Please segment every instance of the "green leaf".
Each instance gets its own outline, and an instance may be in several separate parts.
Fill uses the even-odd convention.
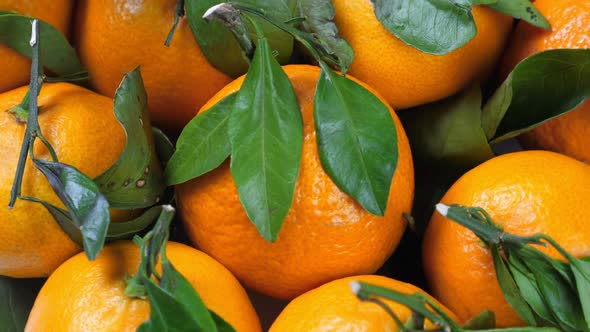
[[[575,278],[578,296],[580,300],[587,329],[590,330],[590,262],[588,261],[578,259],[575,263],[571,264],[571,268]]]
[[[181,332],[213,332],[217,331],[213,324],[213,328],[205,329],[201,323],[196,319],[190,311],[179,303],[172,293],[162,288],[150,279],[145,279],[145,286],[149,298],[150,306],[150,316],[149,320],[141,324],[136,331],[141,332],[164,332],[168,331]],[[206,325],[210,327],[212,323]]]
[[[175,152],[165,170],[166,182],[169,185],[179,184],[195,178],[216,168],[230,155],[230,143],[228,135],[228,121],[236,100],[237,93],[233,93],[222,100],[206,111],[201,113],[192,119],[184,128],[178,139]]]
[[[537,326],[537,320],[535,314],[522,294],[517,284],[516,278],[520,277],[519,273],[510,274],[515,269],[511,266],[510,271],[506,263],[500,254],[498,249],[495,245],[490,247],[498,282],[506,300],[522,319],[530,325]]]
[[[126,209],[145,208],[153,205],[161,200],[165,187],[159,162],[157,159],[153,142],[153,134],[149,119],[149,113],[147,107],[147,98],[139,67],[126,74],[115,94],[114,101],[114,111],[117,118],[125,130],[127,137],[126,146],[116,162],[105,172],[99,176],[95,180],[113,208]]]
[[[56,29],[46,22],[39,21],[39,30],[41,43],[40,46],[40,64],[55,74],[61,76],[78,75],[85,71],[79,61],[75,51],[64,36]],[[31,32],[31,22],[34,18],[0,10],[0,42],[29,58],[32,56],[32,49],[29,43]]]
[[[482,121],[482,125],[487,136],[493,143],[515,136],[540,124],[574,109],[585,101],[590,95],[590,49],[560,49],[541,52],[531,56],[520,62],[484,107]]]
[[[323,168],[340,189],[350,195],[368,211],[376,215],[383,216],[385,212],[391,183],[397,164],[398,157],[396,128],[388,108],[372,93],[352,80],[334,73],[324,66],[318,80],[314,102],[314,117],[319,155]]]
[[[129,239],[146,229],[156,220],[161,211],[161,206],[155,206],[145,211],[137,218],[127,221],[109,223],[106,238],[107,242],[116,240]],[[72,241],[82,247],[83,247],[83,237],[81,232],[72,219],[67,211],[57,207],[45,201],[29,198],[24,198],[26,199],[43,205],[50,213],[64,232],[65,232]]]
[[[76,226],[81,230],[84,249],[89,260],[94,260],[104,245],[108,226],[110,221],[109,204],[95,183],[89,178],[73,167],[68,165],[56,162],[33,159],[35,166],[45,175],[54,191],[66,207],[71,218]]]
[[[45,207],[55,220],[63,231],[67,234],[70,239],[79,246],[82,247],[84,246],[82,233],[79,227],[75,224],[70,215],[68,211],[55,206],[45,201],[41,200],[34,200],[41,204]]]
[[[478,330],[495,328],[496,324],[496,321],[494,312],[489,310],[484,310],[472,318],[467,321],[462,327],[465,329]]]
[[[477,330],[480,332],[564,332],[556,328],[550,327],[515,327],[513,328],[503,328],[495,329]]]
[[[481,91],[478,85],[474,85],[454,96],[438,102],[418,107],[407,112],[402,112],[402,120],[412,146],[412,152],[415,159],[425,161],[432,167],[441,168],[441,166],[456,168],[470,168],[492,158],[494,154],[481,127],[481,106],[482,100]]]
[[[225,1],[217,0],[186,1],[186,14],[188,23],[197,42],[203,53],[214,67],[232,77],[236,77],[248,71],[248,63],[242,55],[241,48],[228,29],[218,22],[207,23],[201,18],[209,8]],[[270,24],[261,20],[256,21],[262,28],[272,48],[272,52],[276,55],[278,61],[285,64],[289,61],[293,48],[293,39],[290,35]],[[264,0],[242,0],[231,2],[235,3],[249,5],[263,10],[268,14],[284,22],[292,18],[293,1],[284,0],[268,1]],[[253,40],[255,35],[251,33],[250,36]],[[249,22],[244,22],[249,26]]]
[[[538,285],[537,285],[534,274],[525,263],[522,258],[517,255],[510,254],[508,257],[508,262],[510,270],[519,289],[521,295],[536,314],[537,323],[533,325],[554,326],[559,326],[555,317],[551,314],[551,310],[545,302]]]
[[[158,159],[160,162],[163,169],[167,164],[171,158],[175,151],[175,147],[170,138],[161,130],[155,127],[152,127],[152,131],[154,139],[155,148]]]
[[[544,301],[554,317],[556,318],[560,328],[566,331],[578,332],[579,331],[586,331],[581,308],[580,303],[573,285],[569,284],[553,266],[548,261],[552,259],[536,250],[520,250],[518,255],[522,256],[522,261],[534,275],[537,286]]]
[[[353,50],[346,40],[341,37],[338,32],[338,28],[334,22],[335,11],[332,1],[328,0],[298,0],[298,6],[299,14],[307,19],[301,23],[302,30],[312,34],[315,40],[317,45],[321,48],[320,52],[325,56],[331,56],[344,75],[352,63],[354,56]]]
[[[226,321],[221,317],[211,310],[208,311],[211,315],[216,325],[217,329],[218,332],[235,332],[236,330]]]
[[[476,36],[476,26],[472,16],[470,4],[459,1],[415,0],[373,0],[376,16],[386,29],[405,43],[425,53],[443,55],[459,48]]]
[[[497,0],[497,2],[487,5],[491,8],[495,10],[506,14],[518,19],[521,19],[535,26],[549,30],[551,29],[550,23],[545,18],[531,2],[530,0]]]
[[[19,332],[23,331],[37,294],[44,282],[44,279],[16,279],[0,276],[0,320],[3,332]]]
[[[275,240],[292,203],[295,185],[299,172],[303,139],[302,118],[293,88],[287,76],[272,55],[266,39],[260,38],[251,66],[236,99],[236,104],[230,115],[228,125],[231,147],[231,171],[242,204],[248,216],[263,237],[269,241]]]
[[[189,282],[179,273],[175,270],[168,260],[162,257],[162,266],[163,270],[162,279],[159,286],[150,279],[145,279],[145,285],[149,298],[151,310],[150,319],[139,327],[138,331],[201,331],[206,332],[213,331],[217,331],[215,323],[209,311]]]
[[[155,206],[143,212],[138,218],[122,222],[114,222],[110,223],[107,233],[107,241],[112,241],[125,239],[129,239],[146,229],[156,221],[161,212],[162,208],[161,206]]]

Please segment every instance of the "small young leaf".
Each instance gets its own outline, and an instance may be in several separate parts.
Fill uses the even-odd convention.
[[[263,237],[271,242],[275,240],[292,203],[295,185],[299,172],[303,139],[302,118],[293,88],[287,76],[272,55],[266,39],[260,38],[251,66],[236,99],[236,104],[230,115],[228,125],[231,147],[231,172],[237,187],[240,199],[248,216]]]
[[[77,57],[75,50],[70,45],[65,37],[56,29],[46,22],[39,21],[39,31],[42,44],[40,47],[40,59],[41,65],[57,75],[63,76],[76,75],[85,72]],[[31,22],[33,18],[15,13],[0,11],[0,44],[6,45],[21,54],[30,58],[32,55],[32,49],[29,43],[31,32]]]
[[[338,33],[338,29],[334,22],[335,11],[334,6],[331,0],[299,0],[298,3],[299,14],[307,19],[301,23],[302,30],[312,34],[319,45],[324,56],[330,56],[334,58],[334,62],[338,64],[340,70],[344,75],[352,63],[354,56],[353,50],[346,40],[341,37]]]
[[[206,11],[213,6],[225,2],[221,0],[202,0],[198,1],[186,1],[186,13],[187,21],[200,48],[211,64],[221,71],[232,77],[236,77],[248,71],[248,63],[242,55],[240,46],[228,29],[218,22],[212,22],[208,23],[202,18]],[[293,47],[293,37],[269,23],[257,20],[268,39],[274,53],[280,63],[288,63]],[[253,6],[264,10],[267,14],[284,22],[292,18],[292,8],[291,3],[285,0],[268,1],[264,0],[240,0],[231,2]]]
[[[44,279],[16,279],[0,276],[0,323],[2,332],[19,332],[24,331],[25,325],[37,294],[44,282]]]
[[[139,68],[136,68],[125,76],[116,92],[114,99],[114,109],[116,117],[125,130],[127,137],[126,146],[114,165],[95,179],[97,183],[113,208],[126,209],[144,208],[156,204],[162,197],[165,187],[159,161],[157,160],[147,106],[147,98]]]
[[[376,16],[386,29],[407,44],[425,53],[443,55],[459,48],[476,36],[476,26],[473,19],[469,2],[462,4],[458,1],[407,0],[373,0]]]
[[[590,95],[590,49],[557,49],[538,53],[527,58],[520,62],[484,107],[482,121],[482,126],[491,142],[497,142],[515,136],[540,124],[574,109],[585,101]]]
[[[470,168],[492,158],[494,154],[481,127],[481,106],[482,100],[481,91],[478,85],[474,85],[459,94],[438,102],[418,107],[408,112],[401,112],[401,118],[411,143],[413,156],[418,160],[423,160],[430,165],[449,165],[455,168]]]
[[[495,10],[506,14],[518,19],[521,19],[531,24],[541,28],[550,30],[551,28],[550,23],[546,19],[531,2],[530,0],[497,0],[487,6]]]
[[[353,81],[334,73],[324,66],[318,80],[314,103],[314,117],[319,155],[323,168],[340,189],[350,195],[368,211],[376,215],[384,216],[389,194],[390,186],[397,164],[398,157],[396,128],[387,106],[372,93]]]
[[[228,121],[233,107],[235,103],[237,93],[233,93],[222,100],[208,110],[196,116],[186,125],[177,141],[176,151],[170,160],[165,171],[166,181],[167,185],[173,185],[185,182],[208,172],[219,166],[230,154],[230,143],[228,135]]]
[[[104,244],[108,227],[110,221],[109,204],[94,182],[75,168],[71,166],[56,162],[33,159],[35,166],[45,175],[54,191],[66,207],[71,218],[76,226],[81,230],[83,239],[83,246],[87,256],[91,260],[95,259],[102,248]]]
[[[524,321],[533,326],[537,325],[537,320],[534,312],[521,294],[521,292],[518,287],[515,278],[509,269],[506,263],[500,254],[496,246],[492,246],[490,247],[498,282],[506,300],[510,305]]]

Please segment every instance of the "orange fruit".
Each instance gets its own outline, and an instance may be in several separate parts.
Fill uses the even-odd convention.
[[[396,109],[403,109],[435,101],[455,94],[474,80],[481,79],[491,72],[500,56],[512,26],[512,18],[494,11],[486,7],[474,6],[472,12],[478,31],[477,36],[462,47],[445,55],[433,55],[424,53],[406,44],[388,31],[375,16],[372,2],[365,0],[334,0],[335,20],[341,34],[352,46],[355,56],[349,73],[376,89]]]
[[[69,0],[36,0],[32,1],[12,0],[0,0],[0,11],[7,11],[16,12],[25,15],[34,17],[47,22],[63,33],[67,35],[72,9],[73,1]],[[2,59],[0,66],[2,74],[0,77],[0,93],[19,87],[28,83],[30,79],[30,68],[31,60],[22,55],[7,46],[0,44],[0,59]]]
[[[90,82],[93,88],[100,93],[112,97],[115,92],[124,73],[128,72],[141,65],[142,75],[148,96],[149,107],[154,125],[172,131],[178,131],[194,116],[196,111],[214,94],[229,82],[231,78],[214,68],[206,59],[195,40],[186,20],[182,18],[169,48],[163,44],[173,24],[176,0],[137,1],[127,0],[80,0],[77,8],[76,41],[82,65],[90,72]]]
[[[550,21],[552,29],[548,31],[537,28],[523,22],[519,23],[503,60],[503,66],[504,78],[517,63],[529,56],[545,50],[567,48],[590,48],[590,2],[574,0],[536,0],[533,5]],[[590,150],[585,142],[590,133],[590,99],[577,108],[569,113],[549,121],[520,136],[521,140],[527,148],[548,150],[558,152],[588,163],[590,159]]]
[[[9,200],[11,188],[15,175],[21,144],[25,130],[25,124],[17,121],[15,117],[6,111],[20,103],[27,92],[28,87],[23,87],[0,94],[0,174],[0,200],[3,206],[0,210],[0,275],[15,277],[40,277],[47,276],[64,261],[81,250],[61,229],[41,204],[18,200],[12,211],[5,207]],[[118,158],[126,143],[125,132],[117,121],[113,111],[113,100],[72,84],[65,83],[43,84],[38,100],[39,106],[39,121],[42,133],[55,149],[60,162],[72,165],[92,179],[108,169]],[[35,168],[30,160],[26,164],[22,187],[22,195],[36,197],[59,207],[63,206],[43,174]],[[37,141],[35,145],[35,156],[40,159],[51,160],[50,154],[41,142]],[[117,220],[126,218],[127,214],[120,211],[111,218]]]
[[[147,299],[132,298],[125,295],[125,276],[135,274],[140,261],[139,248],[130,241],[122,241],[106,245],[95,261],[90,262],[82,252],[68,260],[53,273],[42,288],[36,299],[24,331],[135,331],[138,326],[149,318],[150,306]],[[167,256],[176,269],[188,280],[198,293],[208,308],[223,318],[239,332],[261,331],[259,320],[244,289],[230,272],[220,264],[205,254],[190,247],[178,243],[168,242],[167,249]]]
[[[446,313],[455,318],[444,306],[421,290],[413,285],[385,277],[373,275],[361,275],[335,280],[301,295],[290,302],[276,319],[269,331],[274,332],[299,331],[332,331],[336,332],[355,331],[399,331],[399,327],[391,316],[382,308],[374,303],[359,300],[351,290],[350,285],[352,281],[359,281],[373,284],[407,294],[421,293],[426,295],[444,309]],[[398,317],[404,324],[411,316],[411,310],[403,305],[389,300],[381,299]],[[426,325],[430,328],[436,327],[428,321]]]
[[[576,257],[590,256],[590,231],[587,225],[590,203],[590,167],[572,158],[548,151],[525,151],[495,157],[466,173],[451,187],[442,199],[442,203],[478,206],[486,210],[497,224],[501,225],[505,231],[519,235],[548,234]],[[423,245],[423,259],[425,274],[430,284],[433,295],[465,321],[485,309],[495,311],[498,326],[503,327],[525,324],[505,300],[497,281],[490,252],[471,231],[435,213],[432,218],[425,234]],[[538,248],[556,259],[562,257],[552,248]]]
[[[300,172],[296,185],[293,203],[276,241],[272,243],[265,240],[250,221],[240,203],[236,187],[231,175],[228,162],[211,172],[176,187],[178,207],[187,232],[193,243],[226,266],[246,285],[260,292],[278,298],[289,299],[331,280],[351,275],[373,273],[382,265],[395,249],[407,225],[401,214],[411,210],[414,188],[412,158],[407,138],[399,120],[391,108],[391,114],[395,122],[398,138],[399,160],[392,184],[387,209],[384,217],[375,216],[366,211],[351,197],[339,190],[322,168],[318,156],[313,117],[313,103],[316,85],[320,71],[318,67],[303,65],[291,65],[283,67],[293,85],[302,114],[304,139]],[[224,88],[201,109],[206,110],[228,95],[238,90],[244,80],[243,76]]]

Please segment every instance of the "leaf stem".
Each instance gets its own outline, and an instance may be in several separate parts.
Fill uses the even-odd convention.
[[[234,5],[227,3],[222,3],[212,7],[203,14],[203,19],[208,22],[215,20],[219,21],[222,24],[232,33],[239,44],[246,59],[249,63],[253,58],[256,47],[250,38],[247,30],[241,19],[240,11],[236,9]],[[255,28],[260,39],[261,34],[259,34],[259,27],[248,17]]]
[[[307,49],[309,50],[312,55],[318,62],[322,68],[322,69],[327,70],[328,68],[321,55],[312,44],[305,36],[307,35],[312,36],[311,34],[305,33],[295,28],[288,24],[282,22],[268,15],[264,11],[242,4],[234,3],[229,6],[231,6],[239,11],[242,11],[259,17],[272,24],[278,28],[286,32],[291,35]],[[334,65],[338,66],[339,64],[332,60],[328,58],[326,58],[327,61]]]
[[[155,277],[157,280],[161,280],[161,276],[157,273],[156,268],[159,255],[165,247],[168,240],[170,225],[176,209],[169,205],[163,205],[160,215],[153,229],[146,234],[143,238],[135,238],[134,240],[140,247],[141,260],[136,273],[134,276],[125,278],[127,285],[125,289],[125,294],[130,297],[140,298],[144,298],[148,295],[145,286],[145,280]]]
[[[39,62],[39,48],[40,42],[39,35],[38,20],[34,19],[32,23],[30,44],[32,48],[32,56],[31,77],[30,81],[29,92],[23,101],[24,104],[28,104],[28,109],[29,113],[25,133],[22,144],[17,165],[14,182],[11,190],[10,199],[8,206],[9,210],[13,208],[17,199],[21,193],[22,182],[27,159],[27,153],[32,147],[34,141],[41,131],[38,122],[38,102],[37,97],[39,93],[42,83],[39,79],[42,69]],[[52,156],[56,153],[53,151]]]
[[[165,41],[165,46],[169,47],[178,25],[181,18],[185,16],[185,0],[177,0],[176,6],[175,7],[174,22],[172,27]]]
[[[439,202],[436,207],[437,211],[445,217],[467,228],[473,232],[485,242],[489,245],[499,245],[508,244],[518,247],[530,244],[544,245],[537,236],[529,236],[523,237],[504,232],[501,227],[497,226],[492,220],[485,210],[477,207],[465,207],[458,205],[452,205],[448,206]]]
[[[366,301],[377,296],[399,303],[409,308],[412,312],[420,315],[437,325],[453,328],[458,326],[449,316],[445,314],[443,310],[439,308],[437,304],[430,300],[425,296],[419,293],[409,294],[403,293],[390,289],[362,282],[355,282],[357,281],[351,283],[351,288],[358,298]],[[428,309],[427,305],[432,308],[434,312]]]

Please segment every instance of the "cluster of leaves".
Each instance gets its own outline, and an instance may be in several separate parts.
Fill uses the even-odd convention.
[[[522,20],[539,27],[546,29],[550,29],[549,23],[528,0],[455,0],[451,1],[429,0],[372,0],[376,16],[386,29],[405,43],[425,53],[441,55],[451,52],[461,47],[475,37],[477,33],[477,29],[472,13],[472,6],[479,5],[485,5],[495,10]]]
[[[427,211],[424,216],[415,216],[421,229],[425,225],[424,221],[430,216],[434,205],[452,182],[466,170],[495,156],[492,147],[554,118],[570,112],[590,98],[590,49],[556,49],[538,53],[522,60],[484,104],[480,87],[475,85],[456,95],[439,102],[419,107],[400,114],[410,140],[417,168],[417,199],[414,211]],[[433,182],[442,190],[437,191],[432,187]],[[420,184],[424,181],[424,189]]]
[[[474,232],[488,247],[492,255],[498,281],[507,301],[523,320],[532,326],[550,326],[566,332],[590,332],[590,259],[576,259],[551,238],[543,234],[522,237],[503,232],[501,228],[493,222],[489,215],[482,208],[464,207],[456,205],[448,206],[440,204],[436,208],[441,214]],[[567,260],[564,262],[551,258],[531,245],[551,245]]]
[[[387,106],[369,91],[357,83],[331,70],[324,60],[345,69],[353,56],[338,49],[332,49],[332,45],[342,45],[335,34],[335,26],[329,22],[333,12],[332,2],[323,2],[324,6],[318,12],[329,16],[309,15],[306,29],[321,29],[312,34],[294,26],[295,21],[285,23],[261,10],[241,3],[225,4],[209,15],[222,16],[220,21],[231,21],[230,29],[234,29],[244,17],[252,24],[257,36],[257,45],[246,77],[240,90],[224,99],[208,110],[198,115],[187,125],[178,139],[176,152],[171,159],[166,170],[167,183],[171,185],[184,182],[217,168],[226,158],[231,157],[231,171],[240,199],[248,216],[263,237],[270,241],[274,241],[290,208],[299,171],[303,142],[301,114],[291,82],[273,55],[264,32],[255,19],[263,19],[288,33],[305,46],[320,64],[321,72],[317,85],[314,102],[314,119],[320,160],[324,169],[341,190],[353,196],[368,212],[383,216],[387,203],[391,181],[397,165],[397,143],[395,127]],[[301,10],[312,10],[308,2]]]
[[[0,13],[0,23],[11,27],[3,42],[32,59],[31,82],[28,93],[22,102],[11,110],[16,116],[27,124],[11,197],[10,207],[14,205],[18,198],[42,204],[51,214],[72,240],[84,248],[89,259],[95,259],[107,239],[118,239],[128,237],[142,230],[154,221],[160,208],[154,205],[163,199],[165,187],[161,174],[161,166],[155,151],[149,147],[154,135],[147,108],[147,100],[139,68],[126,74],[115,95],[114,114],[125,131],[127,138],[126,146],[114,165],[95,179],[91,179],[72,166],[59,162],[59,157],[43,135],[37,119],[38,113],[37,97],[44,81],[67,81],[84,79],[85,75],[72,47],[68,44],[67,39],[49,24],[24,16],[12,13]],[[24,167],[28,157],[32,159],[34,166],[45,175],[49,183],[65,207],[64,209],[33,197],[23,197],[20,190],[23,179]],[[123,209],[138,209],[152,207],[135,219],[110,226],[110,208]],[[34,142],[37,138],[47,147],[53,160],[38,159],[33,153]],[[48,79],[43,72],[45,67],[59,76]],[[156,131],[161,146],[166,144],[166,140],[162,139],[161,132]],[[23,40],[29,40],[31,45],[24,46]]]
[[[462,326],[456,322],[434,301],[424,294],[419,292],[411,294],[404,293],[394,290],[368,283],[353,281],[351,284],[351,289],[356,296],[362,301],[366,301],[374,303],[378,305],[386,311],[398,325],[400,331],[407,332],[415,332],[438,331],[461,332],[479,331],[485,332],[558,332],[558,329],[551,327],[535,327],[495,328],[495,316],[493,312],[488,311],[484,311],[471,319]],[[381,298],[399,303],[412,310],[412,314],[406,322],[402,322],[400,319]],[[434,323],[437,327],[429,328],[425,325],[427,321]]]
[[[133,297],[148,298],[150,303],[150,318],[138,327],[137,331],[142,332],[178,331],[195,332],[236,332],[233,327],[213,311],[209,310],[187,279],[178,272],[166,256],[166,247],[169,236],[170,224],[175,210],[169,205],[164,205],[158,219],[153,228],[142,238],[137,236],[133,239],[139,247],[141,258],[140,264],[136,275],[127,279],[126,295]],[[156,267],[160,261],[161,274],[156,273]]]

